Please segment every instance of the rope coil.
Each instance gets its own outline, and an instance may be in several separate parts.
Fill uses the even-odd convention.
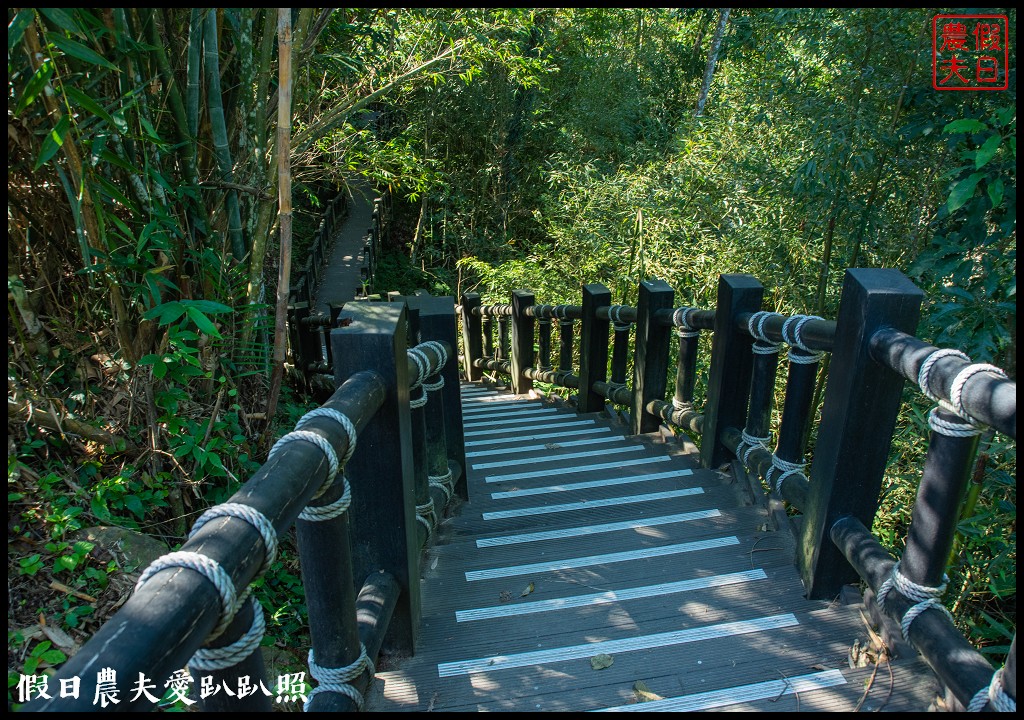
[[[781,493],[782,484],[785,478],[791,475],[800,475],[806,477],[805,473],[806,463],[796,463],[784,460],[773,453],[771,456],[772,466],[766,474],[766,479],[771,486],[773,484],[771,479],[773,471],[778,470],[780,474],[775,480],[774,485],[774,489],[776,493]]]
[[[794,364],[813,364],[819,362],[824,356],[825,352],[812,350],[804,342],[802,335],[803,327],[812,320],[824,320],[820,317],[812,315],[793,315],[784,321],[781,331],[782,339],[792,347],[788,353],[789,361]],[[801,354],[794,352],[794,348],[801,350],[807,354]],[[792,325],[792,333],[789,332]]]
[[[435,505],[432,497],[425,504],[415,506],[416,516],[416,521],[424,525],[427,531],[427,542],[429,543],[432,536],[434,527],[437,523]]]
[[[419,395],[415,398],[410,398],[409,404],[411,409],[416,409],[424,407],[428,401],[427,393],[421,385],[412,389],[419,389]]]
[[[422,382],[426,377],[426,374],[429,368],[429,360],[421,349],[417,347],[408,350],[406,355],[413,361],[417,368],[417,376],[414,380],[410,382],[410,387],[413,388],[419,387]]]
[[[454,493],[454,480],[451,468],[449,467],[444,475],[438,475],[436,476],[428,475],[428,486],[441,489],[444,493],[446,503],[450,501]]]
[[[311,648],[308,655],[308,664],[311,675],[320,685],[309,693],[304,704],[304,711],[308,712],[313,697],[320,692],[336,692],[351,698],[359,710],[363,708],[364,696],[350,683],[367,670],[371,681],[375,675],[375,668],[373,662],[368,657],[365,646],[360,642],[360,655],[354,662],[347,666],[340,668],[325,668],[315,663],[313,650]]]
[[[351,491],[351,487],[347,479],[343,473],[342,478],[343,488],[343,494],[335,501],[326,505],[317,506],[307,505],[300,513],[298,518],[310,522],[317,522],[330,520],[340,516],[345,513],[350,506],[352,498]]]
[[[996,670],[989,684],[978,691],[969,703],[967,708],[967,712],[982,712],[987,705],[990,701],[997,712],[1016,712],[1016,701],[1004,691],[1002,677],[1006,666]]]
[[[295,430],[283,436],[272,447],[268,455],[268,462],[282,447],[290,442],[303,441],[314,444],[323,452],[329,463],[328,478],[314,494],[311,499],[315,499],[324,494],[333,483],[339,469],[339,462],[336,452],[328,440],[315,432],[304,430]]]
[[[434,383],[423,382],[422,387],[425,391],[430,392],[438,391],[444,387],[445,381],[443,377],[438,374],[438,381]]]
[[[741,442],[738,444],[736,452],[738,457],[742,451],[743,453],[742,458],[744,465],[748,465],[750,453],[759,448],[769,453],[766,444],[770,440],[770,436],[758,437],[750,434],[745,430],[741,430]],[[745,452],[742,450],[744,445],[748,446]]]
[[[239,664],[259,648],[266,626],[262,605],[251,595],[249,599],[253,609],[253,620],[247,632],[236,641],[224,647],[214,648],[205,647],[198,649],[188,663],[191,667],[204,672],[210,672],[227,669]]]
[[[677,335],[680,339],[685,338],[699,337],[699,330],[693,326],[690,320],[690,315],[698,310],[698,308],[692,307],[680,307],[673,310],[672,321],[677,329]]]
[[[895,588],[901,595],[917,603],[907,610],[900,622],[903,638],[909,642],[909,629],[914,620],[921,614],[930,608],[943,612],[953,623],[953,618],[950,612],[939,600],[946,590],[948,577],[944,574],[942,585],[935,587],[930,587],[917,584],[907,578],[898,571],[900,563],[896,562],[893,567],[889,578],[884,581],[877,593],[877,598],[879,606],[884,609],[885,602],[890,591]]]
[[[778,353],[782,347],[782,343],[777,343],[768,339],[764,332],[764,325],[767,320],[772,317],[783,317],[778,313],[767,311],[759,311],[752,314],[748,321],[747,325],[748,331],[755,340],[752,350],[756,354],[769,355]]]
[[[296,424],[296,430],[300,430],[312,420],[317,417],[326,417],[331,419],[340,424],[346,435],[347,439],[347,447],[345,455],[340,461],[342,467],[346,465],[351,458],[355,450],[357,438],[357,431],[354,425],[346,415],[335,409],[326,407],[321,407],[313,410],[305,414]]]
[[[608,314],[609,318],[615,325],[615,330],[618,331],[628,329],[631,323],[629,321],[621,319],[621,311],[624,309],[628,309],[628,306],[618,305],[612,305],[608,307]]]
[[[945,420],[938,415],[939,407],[933,407],[928,416],[928,424],[932,431],[939,434],[950,437],[972,437],[980,434],[984,431],[981,427],[966,421],[960,422]]]
[[[264,560],[256,576],[261,576],[265,573],[276,558],[278,550],[278,535],[271,521],[259,511],[248,505],[237,503],[223,503],[207,510],[196,521],[189,534],[190,540],[208,522],[218,517],[232,517],[246,521],[259,532],[264,544]]]
[[[169,553],[158,558],[146,568],[140,576],[135,587],[136,592],[154,575],[162,570],[173,567],[184,567],[197,571],[213,584],[221,598],[221,616],[216,626],[206,639],[207,643],[220,636],[230,623],[240,606],[234,584],[230,576],[217,561],[201,553],[186,551],[177,551]]]

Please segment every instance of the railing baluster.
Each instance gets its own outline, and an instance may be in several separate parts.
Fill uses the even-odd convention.
[[[651,401],[664,399],[666,389],[671,328],[655,321],[655,314],[660,310],[673,307],[674,301],[674,290],[661,280],[640,282],[638,297],[636,329],[635,336],[631,432],[635,434],[655,432],[658,428],[662,419],[646,409]]]
[[[572,373],[572,368],[573,346],[574,342],[573,333],[573,319],[567,318],[563,318],[559,320],[559,372]]]
[[[596,412],[604,409],[605,398],[593,389],[594,382],[605,381],[607,371],[608,353],[609,320],[597,317],[597,308],[610,306],[611,294],[607,287],[601,284],[589,284],[582,287],[582,324],[580,346],[580,377],[577,406],[580,413]]]
[[[476,366],[476,361],[484,356],[482,319],[479,314],[481,300],[478,293],[464,293],[461,300],[462,314],[462,330],[465,373],[467,381],[472,382],[480,381],[482,374],[482,369]]]
[[[534,305],[535,297],[533,293],[525,290],[514,290],[511,297],[512,311],[511,321],[512,327],[512,352],[511,356],[512,390],[515,395],[529,393],[533,386],[533,381],[524,374],[524,370],[533,367],[534,359],[533,352],[534,344],[534,318],[526,314],[526,308]]]
[[[551,318],[537,318],[538,335],[539,369],[543,371],[551,370]]]

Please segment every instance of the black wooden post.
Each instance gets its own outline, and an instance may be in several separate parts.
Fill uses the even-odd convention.
[[[538,328],[538,338],[539,366],[541,370],[551,370],[551,356],[550,352],[551,346],[551,318],[547,317],[541,317],[536,320]]]
[[[487,315],[482,318],[483,341],[484,351],[484,356],[489,359],[495,359],[495,351],[493,339],[494,334],[493,331],[494,320],[492,315]]]
[[[674,301],[674,291],[662,280],[641,281],[639,288],[635,336],[631,433],[637,434],[657,431],[662,419],[645,409],[652,400],[663,400],[666,392],[670,341],[673,327],[660,324],[655,320],[655,315],[659,310],[672,308]]]
[[[631,323],[615,321],[613,325],[613,342],[610,384],[621,387],[625,386],[629,337],[629,332],[631,328]]]
[[[723,432],[730,427],[738,429],[743,428],[745,423],[752,365],[752,337],[737,326],[738,314],[759,311],[763,294],[763,286],[754,276],[739,274],[722,274],[719,279],[711,362],[701,446],[701,464],[706,467],[716,467],[730,460],[732,455],[723,442]]]
[[[499,315],[497,319],[498,325],[498,351],[496,359],[501,360],[508,360],[510,355],[509,340],[509,323],[507,317],[503,315]]]
[[[568,318],[561,318],[559,322],[559,372],[572,372],[573,342],[573,320]]]
[[[296,359],[296,366],[306,379],[307,387],[309,382],[309,365],[320,360],[321,350],[319,343],[319,332],[308,326],[307,321],[311,314],[309,305],[306,301],[294,304],[294,321],[297,337],[297,346],[298,351]],[[293,352],[297,348],[293,347]]]
[[[482,369],[475,366],[475,361],[483,357],[482,331],[480,315],[475,313],[481,307],[481,301],[478,293],[464,293],[461,300],[462,314],[462,334],[466,379],[470,382],[480,381],[482,374]]]
[[[895,269],[847,269],[845,277],[816,447],[798,561],[809,599],[835,598],[843,584],[857,581],[858,575],[829,537],[831,527],[841,516],[852,515],[867,527],[871,527],[901,399],[903,378],[870,358],[869,343],[874,332],[886,326],[912,334],[916,330],[923,293]]]
[[[696,366],[699,343],[699,331],[695,330],[691,331],[678,327],[677,332],[679,338],[678,345],[677,368],[675,383],[674,404],[682,406],[692,404],[696,377]]]
[[[611,293],[604,285],[595,283],[582,286],[582,324],[580,346],[580,379],[578,397],[578,411],[582,413],[597,412],[604,409],[605,398],[593,390],[593,383],[606,380],[608,357],[609,320],[597,318],[597,308],[610,306]]]
[[[421,611],[418,572],[417,525],[413,503],[415,495],[412,456],[405,304],[367,303],[350,303],[342,313],[342,319],[351,319],[351,324],[332,330],[331,338],[334,348],[336,385],[359,370],[372,369],[383,377],[387,388],[384,403],[360,434],[356,450],[346,469],[353,495],[350,516],[353,558],[353,578],[356,588],[361,587],[368,576],[383,570],[394,576],[402,591],[389,628],[387,645],[398,652],[413,653],[419,627]]]
[[[526,315],[526,309],[534,305],[535,297],[532,292],[524,290],[514,290],[511,297],[512,311],[511,323],[512,327],[512,348],[511,357],[512,391],[516,394],[526,394],[533,388],[533,381],[524,374],[525,370],[534,366],[534,317]]]

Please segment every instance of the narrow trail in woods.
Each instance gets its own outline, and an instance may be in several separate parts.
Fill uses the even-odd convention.
[[[328,314],[330,302],[344,303],[353,299],[361,285],[360,269],[364,263],[364,248],[365,238],[372,222],[373,199],[374,195],[371,187],[362,179],[350,185],[351,194],[347,218],[333,239],[333,248],[323,278],[315,293],[315,313]]]

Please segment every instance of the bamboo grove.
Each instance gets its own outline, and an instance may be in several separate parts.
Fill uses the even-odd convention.
[[[301,414],[304,400],[285,386],[277,416],[267,417],[279,271],[300,263],[320,208],[360,177],[393,193],[398,241],[382,260],[379,284],[456,295],[475,289],[489,302],[507,302],[510,290],[527,286],[554,304],[577,296],[581,282],[602,282],[626,305],[641,279],[664,278],[686,304],[709,306],[719,272],[751,272],[767,286],[766,310],[834,314],[843,267],[895,267],[909,274],[932,299],[919,335],[1015,373],[1016,48],[1010,44],[1009,90],[984,93],[938,92],[931,85],[933,13],[923,10],[731,9],[300,9],[289,12],[291,73],[281,73],[277,8],[12,8],[8,10],[9,576],[18,578],[8,625],[25,626],[41,608],[59,608],[64,628],[84,635],[102,619],[113,571],[75,543],[74,531],[97,524],[128,526],[176,544],[192,518],[244,480],[276,428]],[[963,509],[949,603],[966,634],[994,655],[1005,653],[1015,614],[1015,444],[998,435],[986,437]],[[901,538],[915,481],[913,460],[924,452],[925,406],[906,402],[875,532]],[[300,628],[286,584],[261,596],[277,624]],[[294,246],[282,255],[286,225],[279,226],[279,189],[294,203]],[[28,591],[44,575],[100,603]],[[22,637],[8,646],[46,666],[45,649]],[[276,137],[291,122],[284,159]]]

